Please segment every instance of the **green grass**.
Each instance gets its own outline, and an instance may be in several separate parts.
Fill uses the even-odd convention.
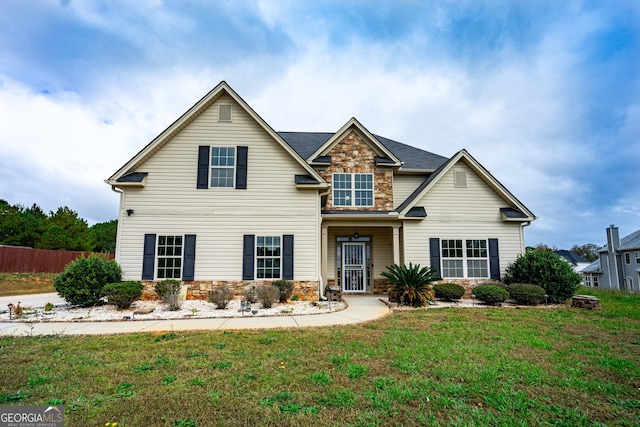
[[[146,425],[155,426],[193,425],[354,426],[418,425],[441,426],[640,426],[640,295],[580,290],[601,297],[602,311],[588,311],[566,307],[406,310],[375,322],[356,326],[298,330],[229,332],[180,332],[87,337],[0,337],[0,402],[4,405],[64,404],[66,426],[104,425],[116,421],[119,427]]]

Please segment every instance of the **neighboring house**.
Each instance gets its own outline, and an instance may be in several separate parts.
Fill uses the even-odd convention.
[[[570,251],[566,250],[558,250],[553,252],[561,257],[571,264],[572,267],[575,272],[581,272],[585,268],[591,264],[591,262],[585,258]]]
[[[582,271],[584,285],[588,287],[598,287],[606,289],[640,292],[640,229],[620,240],[618,227],[612,225],[606,229],[607,243],[599,253],[599,259],[593,262]]]
[[[499,280],[507,265],[524,251],[524,227],[537,218],[464,149],[447,158],[373,134],[353,117],[335,133],[276,132],[238,95],[223,81],[105,181],[121,194],[116,254],[126,280],[144,280],[149,288],[153,282],[167,278],[179,279],[189,285],[189,297],[202,298],[211,287],[226,283],[238,291],[250,283],[263,284],[280,278],[294,281],[298,295],[318,298],[329,283],[340,286],[344,292],[386,292],[386,286],[381,274],[391,264],[411,263],[435,267],[444,279],[470,285],[489,280]]]

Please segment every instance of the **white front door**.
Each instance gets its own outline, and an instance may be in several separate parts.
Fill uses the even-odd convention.
[[[344,292],[366,292],[366,285],[367,281],[366,274],[366,266],[365,243],[358,243],[346,242],[342,244],[342,248],[343,260],[342,258],[343,272],[342,283]]]

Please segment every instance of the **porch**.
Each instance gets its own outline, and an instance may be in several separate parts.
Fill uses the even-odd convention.
[[[397,220],[392,222],[388,221],[356,221],[346,222],[324,221],[322,227],[321,256],[321,272],[324,286],[336,286],[340,288],[343,294],[382,294],[387,292],[386,280],[381,275],[388,265],[401,263],[401,223]]]

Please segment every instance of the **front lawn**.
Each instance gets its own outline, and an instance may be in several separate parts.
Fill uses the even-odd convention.
[[[66,426],[89,426],[117,422],[119,427],[140,426],[315,425],[319,426],[434,425],[496,426],[541,425],[588,426],[595,425],[640,426],[640,295],[584,290],[580,292],[600,296],[603,309],[595,312],[569,308],[450,308],[396,312],[381,320],[364,325],[302,330],[144,334],[96,337],[38,337],[0,338],[0,405],[64,405]]]

